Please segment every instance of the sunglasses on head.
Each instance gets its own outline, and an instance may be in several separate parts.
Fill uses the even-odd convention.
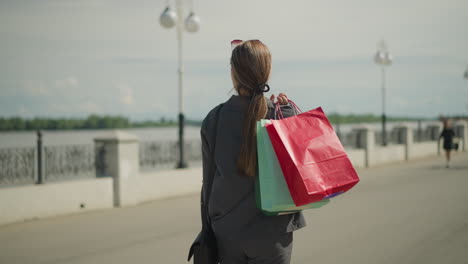
[[[231,48],[232,50],[243,42],[243,40],[235,39],[231,41]]]
[[[244,41],[239,39],[235,39],[231,41],[231,48],[232,50],[236,47],[244,42]],[[256,41],[260,41],[260,42],[262,41],[258,40]]]

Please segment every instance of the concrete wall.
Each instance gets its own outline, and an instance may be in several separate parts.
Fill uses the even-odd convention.
[[[118,206],[133,205],[139,202],[134,194],[139,190],[138,184],[134,179],[139,177],[139,148],[138,138],[134,135],[117,130],[113,130],[98,138],[95,138],[95,144],[103,147],[105,155],[103,159],[106,165],[100,173],[104,176],[109,176],[113,178],[113,200],[114,206]]]
[[[426,142],[416,143],[411,146],[411,151],[410,158],[418,158],[432,156],[436,156],[438,152],[437,143],[438,142],[434,142],[430,141],[432,142]]]
[[[345,149],[346,152],[350,160],[354,167],[359,168],[364,168],[365,166],[365,151],[362,149]]]
[[[431,141],[429,142],[414,143],[409,145],[409,157],[406,156],[406,144],[390,145],[385,147],[379,146],[375,146],[369,149],[369,163],[366,167],[366,151],[363,149],[345,149],[353,165],[357,168],[371,167],[372,166],[395,162],[408,160],[426,157],[435,156],[438,154],[437,141]]]
[[[6,188],[0,189],[0,225],[15,222],[31,219],[86,211],[100,209],[113,208],[112,178],[95,178],[91,179],[46,184]]]
[[[139,202],[143,202],[153,200],[179,196],[190,194],[199,193],[202,186],[202,168],[190,168],[184,169],[141,173],[137,181],[138,187],[139,185],[138,191],[135,195]]]
[[[364,167],[370,167],[376,165],[399,161],[408,161],[417,158],[439,155],[441,152],[441,148],[442,141],[438,141],[440,133],[441,125],[437,123],[427,127],[431,133],[433,141],[425,142],[415,143],[413,139],[413,133],[411,128],[407,123],[402,123],[399,125],[394,127],[394,133],[398,135],[398,144],[385,146],[385,147],[375,144],[375,132],[372,127],[361,125],[354,128],[353,131],[356,135],[357,140],[354,147],[364,151]],[[463,143],[468,141],[468,122],[458,122],[455,127],[458,138],[459,141]],[[359,156],[360,155],[350,150],[348,154],[353,163],[358,167],[360,163]],[[461,145],[460,151],[467,151]]]
[[[385,147],[377,146],[376,146],[370,154],[370,166],[374,166],[375,165],[389,163],[399,161],[404,161],[405,159],[405,146],[403,145],[389,145]]]

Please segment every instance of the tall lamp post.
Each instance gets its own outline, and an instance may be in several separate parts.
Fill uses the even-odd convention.
[[[464,73],[464,78],[467,79],[468,79],[468,64]],[[468,110],[468,103],[466,107],[467,107]]]
[[[464,78],[467,79],[468,79],[468,64],[467,67],[464,73]]]
[[[386,117],[385,113],[386,109],[385,98],[385,69],[386,67],[391,65],[392,63],[392,57],[389,52],[386,45],[385,41],[382,40],[379,44],[378,49],[374,57],[374,62],[381,66],[382,78],[382,133],[382,145],[385,146],[387,145],[386,124]]]
[[[179,113],[178,117],[179,137],[178,143],[179,147],[179,160],[176,166],[178,168],[186,168],[187,164],[184,158],[184,126],[185,118],[183,112],[183,70],[184,72],[183,63],[183,33],[184,27],[187,32],[193,33],[198,31],[200,26],[200,19],[192,10],[184,20],[183,0],[175,0],[176,13],[168,5],[162,13],[159,20],[162,27],[169,29],[176,25],[178,50],[178,95]]]

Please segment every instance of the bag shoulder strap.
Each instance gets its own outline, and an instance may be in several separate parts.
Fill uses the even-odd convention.
[[[201,217],[207,221],[208,225],[211,221],[208,212],[208,204],[210,199],[214,177],[215,172],[216,170],[215,155],[215,151],[217,136],[219,114],[221,109],[223,106],[223,104],[220,104],[217,109],[215,115],[214,134],[213,138],[211,158],[212,158],[212,165],[210,168],[208,176],[209,176],[207,183],[206,190],[206,200],[204,203],[202,213],[205,215]],[[205,226],[204,224],[203,227]]]

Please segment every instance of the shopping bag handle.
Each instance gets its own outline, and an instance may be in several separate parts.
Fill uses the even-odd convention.
[[[303,112],[293,101],[288,99],[288,102],[291,103],[291,104],[295,109],[298,113],[298,114],[303,113]]]
[[[278,101],[275,105],[275,119],[284,119],[284,116],[281,110],[280,104]],[[303,112],[293,101],[288,99],[288,101],[293,107],[297,113],[298,114],[302,113]],[[277,118],[278,117],[280,118]]]
[[[281,106],[279,102],[277,102],[275,106],[275,119],[284,119],[284,116],[281,110]]]

